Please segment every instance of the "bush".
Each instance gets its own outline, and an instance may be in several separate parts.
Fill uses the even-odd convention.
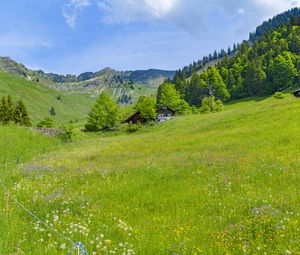
[[[215,112],[222,112],[224,108],[223,102],[221,100],[217,100],[215,103],[215,109],[214,107]]]
[[[203,99],[202,102],[200,109],[200,113],[205,114],[211,113],[214,112],[219,112],[223,111],[224,107],[223,102],[220,100],[216,100],[215,97],[210,98],[208,97],[207,97]]]
[[[207,114],[211,113],[211,108],[207,102],[203,100],[202,105],[200,108],[200,113],[203,114]]]
[[[53,119],[49,118],[45,118],[44,120],[40,121],[37,125],[38,128],[52,128],[54,127],[54,123]]]
[[[281,92],[277,92],[272,96],[276,99],[283,99],[284,98],[284,94]]]
[[[62,126],[61,128],[63,131],[64,132],[60,134],[59,137],[63,142],[76,142],[81,141],[85,139],[87,139],[88,136],[83,132],[79,129],[74,127],[75,126],[69,125],[64,125],[66,126]]]
[[[132,133],[133,133],[139,130],[140,129],[140,125],[134,124],[129,124],[126,129],[127,132]]]

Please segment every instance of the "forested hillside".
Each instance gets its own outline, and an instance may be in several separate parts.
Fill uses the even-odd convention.
[[[227,50],[221,49],[219,52],[216,50],[212,53],[202,57],[202,58],[180,69],[175,72],[174,80],[179,79],[190,77],[195,73],[200,73],[207,70],[207,67],[212,66],[223,59],[226,55],[233,56],[237,52],[240,47],[239,43],[233,45],[233,47],[229,46]],[[267,21],[263,22],[263,24],[257,27],[255,31],[250,33],[249,42],[254,42],[258,40],[267,33],[275,29],[277,29],[281,26],[287,23],[296,17],[300,16],[300,8],[297,7],[277,15]]]
[[[260,39],[254,42],[244,41],[238,48],[237,52],[231,56],[227,55],[215,66],[200,74],[194,73],[191,79],[187,80],[184,72],[177,72],[173,81],[181,95],[186,101],[192,105],[200,105],[202,100],[206,97],[213,95],[224,102],[233,99],[238,99],[246,97],[269,95],[277,91],[281,91],[291,87],[299,85],[300,59],[300,32],[299,19],[295,16],[286,23],[278,28],[261,35]]]

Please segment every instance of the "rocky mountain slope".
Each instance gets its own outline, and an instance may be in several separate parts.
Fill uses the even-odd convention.
[[[173,71],[156,70],[156,69],[132,71],[118,71],[110,68],[106,68],[97,72],[88,72],[78,75],[62,75],[50,73],[46,73],[41,70],[31,70],[22,64],[16,62],[8,57],[0,57],[0,71],[11,73],[44,86],[64,91],[74,91],[95,96],[105,90],[113,95],[113,96],[120,104],[130,104],[136,101],[140,95],[155,95],[158,86],[166,79],[172,78],[175,72]]]

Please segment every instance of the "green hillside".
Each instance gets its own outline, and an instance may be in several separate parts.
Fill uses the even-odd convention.
[[[90,254],[287,254],[300,254],[300,211],[299,207],[300,145],[300,100],[286,94],[283,100],[271,98],[254,98],[232,103],[221,113],[210,115],[194,115],[177,118],[167,123],[145,128],[134,134],[98,138],[82,142],[51,147],[52,152],[46,152],[35,158],[17,166],[9,166],[1,174],[10,188],[11,194],[54,228],[72,240],[84,242]],[[49,230],[11,202],[9,213],[5,213],[4,199],[1,199],[0,222],[0,254],[65,254],[70,247],[70,243]],[[27,149],[19,149],[19,154],[28,154],[31,150],[42,149],[41,144],[52,146],[58,141],[40,137],[20,128],[0,127],[0,141],[16,136],[25,137],[24,143],[28,143]],[[7,159],[15,160],[14,145],[10,143]]]
[[[8,73],[0,73],[0,96],[12,95],[13,102],[22,99],[28,108],[31,117],[35,123],[46,117],[51,117],[58,123],[64,123],[73,120],[84,120],[87,113],[95,100],[95,98],[83,94],[67,92],[68,91],[59,91],[48,88]],[[50,109],[52,106],[55,108],[56,116],[50,116]],[[60,94],[60,100],[57,99]]]

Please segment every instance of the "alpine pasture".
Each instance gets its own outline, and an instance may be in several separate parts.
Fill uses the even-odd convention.
[[[74,242],[81,241],[90,254],[300,254],[300,219],[299,196],[300,146],[299,120],[300,100],[287,93],[283,99],[267,98],[259,99],[255,98],[234,102],[226,106],[223,112],[214,114],[182,116],[163,124],[146,127],[135,133],[86,139],[75,143],[63,143],[55,138],[48,138],[33,133],[29,129],[12,126],[1,126],[1,177],[10,192],[9,210],[5,210],[5,191],[0,191],[0,254],[65,254],[72,251],[72,244],[46,227],[13,202],[15,198],[51,227]]]

